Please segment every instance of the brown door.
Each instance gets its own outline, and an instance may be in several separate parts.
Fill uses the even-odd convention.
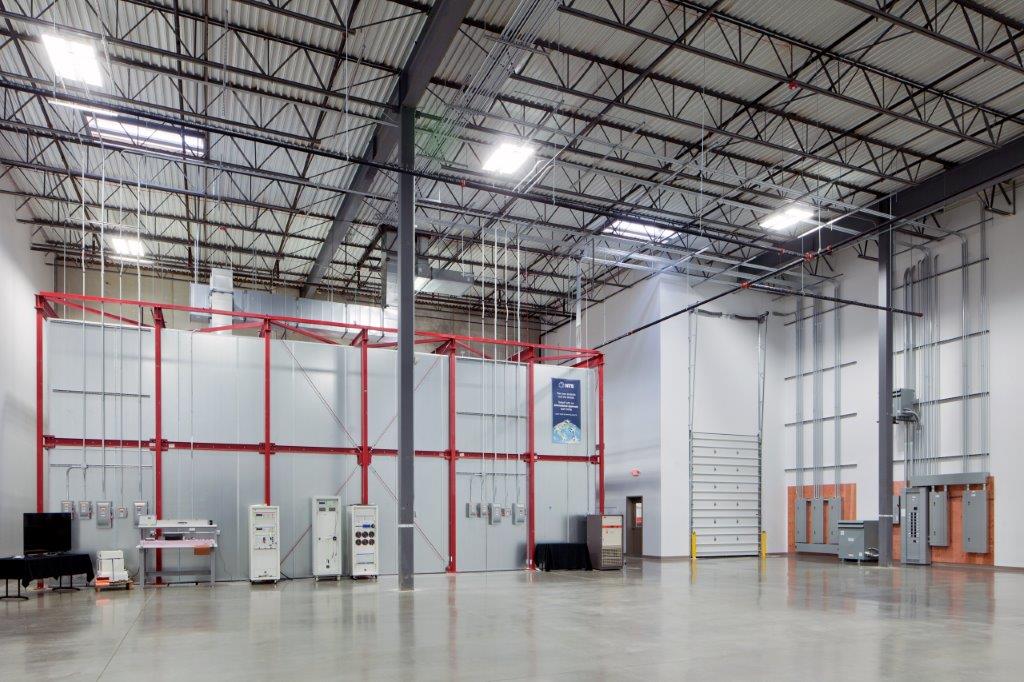
[[[643,502],[642,497],[629,497],[627,500],[627,511],[626,526],[627,528],[626,547],[627,554],[631,556],[643,556]]]

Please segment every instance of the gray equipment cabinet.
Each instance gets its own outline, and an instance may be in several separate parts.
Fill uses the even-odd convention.
[[[590,555],[592,567],[597,570],[621,569],[623,565],[623,515],[595,514],[587,516],[586,534],[588,550]]]
[[[878,533],[878,520],[839,520],[838,525],[838,556],[840,560],[851,560],[860,561],[877,559]]]

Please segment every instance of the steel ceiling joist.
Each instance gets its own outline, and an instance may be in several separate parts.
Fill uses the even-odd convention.
[[[406,83],[401,100],[398,83],[389,99],[391,105],[397,107],[416,107],[455,37],[464,18],[469,10],[472,0],[447,0],[433,5],[399,78]],[[326,272],[337,246],[344,238],[362,203],[359,199],[346,197],[340,207],[303,288],[303,295],[308,296],[314,293],[319,282]],[[397,129],[390,125],[382,125],[376,129],[361,158],[382,163],[388,162],[397,148],[399,137]],[[370,189],[379,171],[373,166],[361,165],[349,187],[364,192]]]

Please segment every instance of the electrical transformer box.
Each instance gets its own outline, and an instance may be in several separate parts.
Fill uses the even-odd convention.
[[[251,582],[277,582],[280,578],[280,523],[279,506],[249,505],[249,578]]]
[[[379,573],[379,528],[378,507],[374,505],[351,505],[346,508],[344,527],[344,573],[352,578],[367,577],[377,577]]]
[[[623,565],[623,515],[602,515],[587,515],[587,543],[592,565],[595,570],[621,569]]]
[[[333,496],[312,497],[312,571],[314,578],[331,577],[340,578],[342,571],[342,510],[340,497]]]
[[[839,560],[849,560],[860,561],[877,559],[878,535],[878,520],[840,520],[837,524],[838,531],[837,553]]]

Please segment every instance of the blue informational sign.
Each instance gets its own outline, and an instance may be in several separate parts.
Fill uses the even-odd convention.
[[[582,438],[580,397],[580,381],[554,378],[552,382],[552,443],[580,443]]]

